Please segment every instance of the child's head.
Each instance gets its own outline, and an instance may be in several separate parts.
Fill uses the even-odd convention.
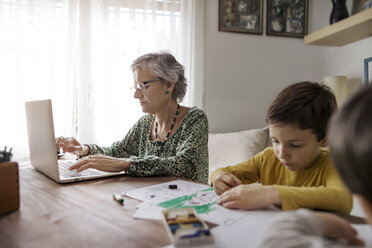
[[[332,159],[342,178],[351,191],[362,198],[362,204],[365,209],[363,202],[369,202],[369,211],[365,211],[367,215],[370,214],[369,219],[372,224],[372,86],[362,87],[358,92],[348,99],[332,119],[328,127],[329,133],[329,142]]]
[[[267,121],[269,125],[270,135],[272,139],[274,152],[280,161],[290,170],[295,171],[305,169],[311,167],[318,156],[320,151],[320,147],[325,147],[326,143],[325,139],[327,126],[328,121],[332,113],[337,107],[336,101],[335,97],[328,87],[315,83],[305,82],[301,82],[292,85],[283,90],[274,101],[269,108],[267,115]]]
[[[266,120],[269,125],[274,124],[283,124],[296,126],[302,130],[309,129],[317,136],[318,141],[320,141],[326,137],[327,125],[332,114],[337,108],[336,98],[327,86],[316,83],[308,82],[300,82],[291,85],[283,90],[276,98],[271,105],[267,113]]]

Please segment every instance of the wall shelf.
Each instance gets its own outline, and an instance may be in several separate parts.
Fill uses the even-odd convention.
[[[347,44],[367,38],[372,36],[372,7],[366,10],[349,17],[343,20],[326,27],[310,34],[304,37],[304,43],[307,45],[339,46],[347,45]]]

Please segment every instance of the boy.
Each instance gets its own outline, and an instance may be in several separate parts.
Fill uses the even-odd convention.
[[[335,97],[328,87],[317,83],[301,82],[289,86],[280,93],[269,108],[266,117],[274,147],[266,149],[249,160],[234,166],[230,166],[216,170],[211,177],[215,192],[220,195],[218,203],[227,208],[252,209],[264,208],[273,204],[280,207],[284,210],[290,210],[302,208],[320,209],[345,213],[349,213],[352,207],[352,198],[332,165],[326,149],[326,130],[328,121],[331,115],[337,108]],[[255,182],[260,182],[260,184],[251,184]]]
[[[357,93],[347,100],[338,113],[333,117],[329,127],[329,139],[331,155],[336,167],[347,186],[354,193],[364,209],[368,223],[372,225],[372,134],[371,130],[372,124],[372,86],[362,87]],[[345,240],[351,245],[363,245],[364,242],[357,237],[357,233],[349,223],[337,216],[327,213],[316,213],[312,211],[300,209],[294,212],[282,214],[270,227],[260,247],[316,247],[320,248],[325,247],[351,247],[345,244]],[[324,239],[322,236],[334,239]],[[334,240],[340,238],[342,240]]]

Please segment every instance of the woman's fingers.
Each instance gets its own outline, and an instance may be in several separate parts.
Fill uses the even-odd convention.
[[[126,158],[116,158],[108,156],[101,154],[94,154],[96,155],[91,155],[83,158],[81,159],[76,163],[69,167],[70,170],[74,170],[74,169],[78,172],[91,168],[107,172],[114,172],[127,171],[130,165],[130,160]]]
[[[94,156],[88,156],[79,160],[76,163],[69,167],[69,170],[73,170],[75,169],[79,172],[92,167],[89,166],[92,166],[92,161],[94,158]]]
[[[63,147],[64,142],[65,138],[61,136],[61,137],[56,138],[56,144],[57,150],[58,150]]]
[[[57,151],[58,150],[62,148],[63,152],[67,152],[68,151],[69,139],[69,138],[62,137],[58,137],[56,140]]]
[[[56,139],[56,144],[57,150],[63,149],[61,150],[65,153],[66,152],[72,153],[76,155],[79,155],[79,151],[80,153],[83,149],[80,143],[73,137],[65,137],[61,136]]]

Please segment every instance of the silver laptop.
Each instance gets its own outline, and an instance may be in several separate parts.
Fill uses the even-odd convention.
[[[25,106],[27,125],[31,165],[39,171],[59,183],[65,183],[112,176],[125,173],[124,172],[118,173],[111,173],[103,172],[93,169],[88,169],[81,172],[71,171],[68,169],[72,164],[77,162],[75,157],[72,159],[58,159],[57,154],[57,150],[55,140],[52,107],[51,100],[41,100],[37,101],[33,101],[25,102]]]

